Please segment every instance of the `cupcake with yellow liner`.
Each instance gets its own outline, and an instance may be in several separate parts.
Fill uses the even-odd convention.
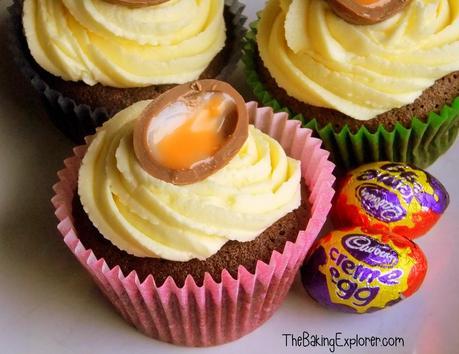
[[[252,331],[268,319],[284,299],[307,252],[326,219],[333,194],[333,164],[327,160],[328,153],[320,148],[321,141],[311,137],[311,131],[288,119],[285,113],[274,114],[270,108],[257,108],[256,102],[245,103],[238,93],[227,84],[213,80],[204,80],[195,85],[186,84],[175,88],[152,101],[141,101],[120,112],[102,126],[86,145],[75,148],[75,155],[65,161],[65,169],[59,172],[53,201],[64,241],[124,318],[149,336],[176,344],[190,346],[210,346],[234,340]],[[179,146],[184,138],[188,142],[186,150]]]
[[[344,1],[306,0],[270,0],[246,36],[243,58],[246,66],[247,81],[262,104],[273,107],[277,111],[288,111],[323,139],[326,148],[331,151],[334,162],[347,169],[365,162],[382,160],[405,161],[424,168],[432,163],[453,144],[457,135],[459,120],[459,50],[459,14],[456,3],[451,0],[411,0],[401,11],[378,23],[367,25],[360,25],[348,22],[332,10],[331,4]]]
[[[50,111],[50,116],[64,133],[76,141],[82,142],[84,136],[94,133],[96,127],[112,115],[137,101],[154,98],[176,85],[202,78],[225,77],[232,72],[240,56],[240,42],[244,32],[243,25],[245,18],[242,14],[243,6],[236,0],[205,0],[197,2],[188,0],[144,1],[142,6],[128,6],[132,1],[119,2],[102,0],[16,0],[10,9],[12,26],[10,45],[12,52],[22,70],[46,103]]]

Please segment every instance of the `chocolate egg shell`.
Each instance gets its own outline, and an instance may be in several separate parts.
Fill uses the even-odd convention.
[[[416,238],[425,234],[434,226],[449,204],[449,196],[442,184],[434,177],[428,173],[414,166],[401,163],[387,162],[378,162],[364,165],[350,172],[340,181],[331,213],[332,220],[335,227],[362,226],[370,229],[395,233],[411,238]]]
[[[367,2],[368,1],[350,0],[328,0],[329,3],[333,11],[340,17],[350,23],[360,25],[369,25],[384,21],[403,9],[408,4],[410,0],[378,0]]]
[[[182,185],[194,183],[204,179],[217,171],[226,165],[239,151],[248,137],[248,127],[249,123],[248,112],[243,97],[230,85],[222,81],[207,79],[177,86],[161,95],[146,107],[139,118],[134,129],[133,141],[135,153],[142,167],[151,175],[157,178],[173,184]],[[221,128],[225,137],[223,145],[211,156],[187,168],[170,168],[159,162],[152,152],[149,140],[151,135],[149,131],[152,121],[157,117],[170,105],[177,102],[183,102],[187,105],[193,106],[197,96],[203,93],[221,93],[231,98],[234,102],[234,114],[229,114]]]
[[[359,227],[335,230],[317,241],[310,252],[307,260],[301,270],[302,282],[309,295],[323,306],[340,311],[362,314],[380,310],[399,302],[415,293],[423,282],[427,269],[427,261],[421,249],[412,241],[402,236],[393,234],[372,232]]]
[[[106,1],[115,4],[130,7],[142,7],[158,5],[165,2],[169,1],[170,0],[104,0]]]

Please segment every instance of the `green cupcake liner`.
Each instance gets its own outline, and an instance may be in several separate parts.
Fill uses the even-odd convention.
[[[314,119],[307,118],[300,114],[293,112],[287,107],[283,106],[266,88],[256,70],[257,66],[255,58],[257,53],[256,33],[258,21],[254,21],[250,26],[249,30],[244,38],[242,60],[245,65],[246,80],[255,95],[262,105],[272,107],[274,111],[286,111],[294,119],[301,121],[303,126],[311,129],[323,140],[324,146],[329,151],[336,165],[347,170],[368,162],[388,160],[392,161],[412,163],[421,168],[426,168],[451,147],[457,137],[459,128],[459,96],[455,99],[451,105],[444,105],[439,114],[431,112],[426,122],[414,117],[408,129],[398,122],[391,131],[380,125],[374,134],[365,127],[361,127],[358,131],[353,133],[346,124],[338,133],[330,124],[322,126]]]

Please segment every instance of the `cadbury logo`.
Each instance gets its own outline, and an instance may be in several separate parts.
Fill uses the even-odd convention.
[[[392,267],[398,263],[398,253],[388,245],[382,244],[375,239],[363,234],[352,234],[344,237],[342,241],[343,247],[355,258],[371,266]]]
[[[402,206],[396,194],[380,186],[371,184],[367,184],[359,187],[356,192],[357,198],[366,212],[377,219],[384,222],[395,222],[401,220],[406,214],[406,212]]]
[[[391,164],[386,164],[376,169],[371,169],[365,170],[361,175],[357,176],[357,180],[362,181],[366,181],[375,180],[387,186],[388,187],[397,191],[404,197],[407,202],[409,202],[413,196],[414,192],[423,188],[417,181],[417,176],[415,171],[408,166],[400,164],[393,163]]]

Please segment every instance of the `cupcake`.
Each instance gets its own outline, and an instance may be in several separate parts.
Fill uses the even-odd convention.
[[[372,7],[379,7],[375,14],[359,18],[370,20],[377,15],[386,15],[371,23],[355,21],[336,7],[350,2],[317,0],[286,1],[270,0],[245,38],[244,55],[248,82],[260,102],[279,111],[288,111],[305,126],[310,128],[321,138],[337,164],[347,169],[368,162],[381,160],[402,161],[425,167],[432,163],[452,145],[456,138],[459,124],[459,51],[459,33],[458,18],[453,0],[413,0],[409,2],[389,1],[366,5],[354,5],[368,11]],[[398,12],[388,13],[383,9],[386,4],[405,4]]]
[[[20,67],[45,102],[51,117],[61,130],[74,140],[81,143],[84,136],[95,133],[95,128],[112,115],[137,101],[154,98],[176,85],[202,78],[224,77],[232,72],[239,57],[241,40],[245,18],[241,15],[243,7],[237,0],[196,1],[182,0],[156,1],[143,1],[141,6],[131,6],[139,2],[95,0],[83,1],[51,0],[16,0],[10,10],[12,15],[11,50]]]
[[[268,319],[284,299],[307,252],[325,221],[333,194],[333,164],[327,160],[328,153],[320,148],[320,140],[311,137],[310,129],[300,128],[296,121],[288,121],[285,113],[273,114],[271,109],[257,107],[255,102],[245,104],[238,93],[227,84],[213,80],[203,80],[194,85],[185,84],[165,93],[153,101],[140,101],[121,111],[103,125],[94,136],[87,139],[87,145],[76,148],[75,155],[65,161],[66,168],[59,172],[53,201],[64,241],[122,316],[145,334],[163,341],[189,346],[210,346],[234,340],[252,331]],[[180,145],[185,138],[187,149]]]

